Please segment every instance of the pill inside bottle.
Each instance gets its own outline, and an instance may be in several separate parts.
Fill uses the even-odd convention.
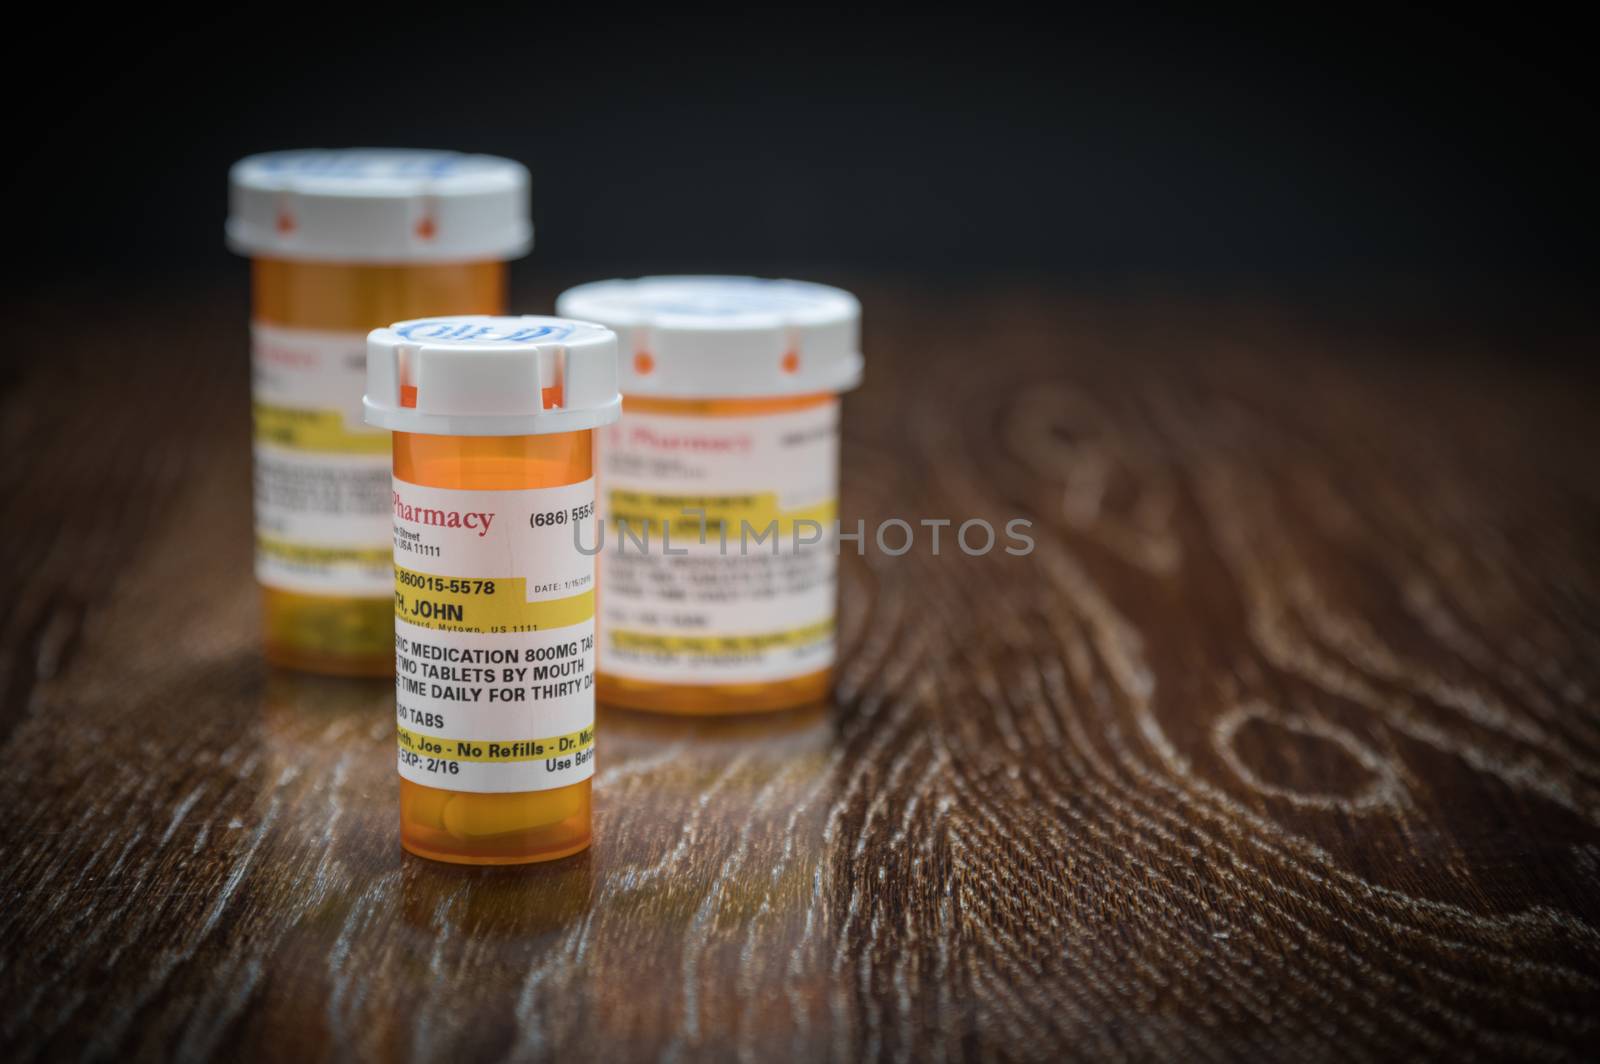
[[[557,301],[560,314],[606,324],[619,334],[625,415],[598,435],[602,522],[600,699],[629,708],[688,715],[737,714],[787,709],[817,702],[830,691],[835,648],[840,396],[862,378],[858,301],[847,292],[822,285],[751,278],[682,276],[598,282],[569,290]]]
[[[251,258],[256,573],[262,592],[265,656],[279,666],[329,674],[386,675],[393,669],[388,484],[390,465],[388,433],[363,422],[366,336],[375,327],[425,314],[491,314],[503,311],[507,260],[524,254],[531,240],[527,170],[512,160],[442,151],[351,149],[288,151],[247,157],[232,168],[229,246]]]
[[[561,858],[586,848],[591,840],[591,783],[595,762],[596,575],[593,434],[620,414],[614,333],[599,326],[553,318],[467,317],[404,321],[369,337],[366,411],[372,423],[392,430],[393,624],[402,845],[413,854],[458,864],[512,864]]]

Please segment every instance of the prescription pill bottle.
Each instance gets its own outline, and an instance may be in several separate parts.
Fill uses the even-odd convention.
[[[252,258],[252,374],[256,574],[263,591],[266,656],[277,665],[339,675],[386,675],[392,667],[388,433],[363,424],[361,407],[368,331],[396,320],[446,313],[498,313],[504,310],[506,260],[523,254],[531,243],[527,170],[511,160],[450,152],[354,149],[277,152],[245,158],[231,170],[230,247]]]
[[[369,423],[392,431],[393,632],[402,844],[416,855],[459,864],[511,864],[559,858],[589,846],[595,746],[596,529],[593,430],[620,415],[615,334],[600,326],[552,318],[467,316],[403,322],[370,334],[365,407]]]
[[[802,282],[723,277],[655,277],[594,283],[566,291],[558,302],[558,313],[605,324],[618,332],[626,414],[600,437],[600,510],[607,539],[601,554],[600,698],[611,705],[679,714],[725,714],[779,710],[818,701],[829,692],[835,648],[840,393],[858,385],[862,373],[858,301],[843,290]]]

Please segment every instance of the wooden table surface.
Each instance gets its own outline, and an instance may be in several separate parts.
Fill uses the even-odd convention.
[[[846,402],[844,519],[1032,519],[1032,556],[846,553],[841,565],[841,670],[832,704],[770,719],[694,723],[601,710],[595,846],[578,858],[524,869],[466,870],[408,857],[398,849],[390,685],[297,678],[262,666],[251,574],[243,277],[94,307],[46,294],[20,314],[0,412],[5,616],[0,638],[0,1057],[350,1060],[721,1059],[1201,1059],[1580,1058],[1600,1045],[1600,444],[1594,374],[1529,361],[1521,341],[1427,320],[1150,291],[1094,296],[1060,286],[864,286],[870,381]],[[547,308],[557,287],[539,282],[519,304]],[[1592,335],[1544,340],[1593,353]]]

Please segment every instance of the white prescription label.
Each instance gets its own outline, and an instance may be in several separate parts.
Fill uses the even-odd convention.
[[[599,434],[602,514],[606,538],[601,557],[604,670],[619,677],[661,683],[708,684],[781,681],[819,671],[833,664],[836,567],[835,535],[840,404],[835,399],[798,410],[755,416],[685,416],[632,412]]]
[[[362,399],[365,384],[366,334],[288,328],[256,322],[252,327],[252,384],[254,415],[254,482],[257,577],[266,586],[298,593],[386,597],[392,579],[388,506],[390,467],[389,433],[363,424]]]
[[[594,544],[595,480],[560,487],[518,490],[458,490],[424,487],[395,479],[392,486],[398,762],[401,777],[424,786],[481,793],[525,792],[566,786],[592,777],[594,764],[595,563],[576,546]]]

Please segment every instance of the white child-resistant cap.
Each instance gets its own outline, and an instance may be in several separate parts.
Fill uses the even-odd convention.
[[[616,421],[622,412],[617,375],[617,341],[613,331],[593,323],[538,316],[454,316],[406,321],[372,331],[368,337],[367,383],[364,404],[367,423],[397,431],[438,435],[489,436],[545,434],[593,428]]]
[[[844,290],[801,281],[715,276],[665,276],[591,283],[568,290],[557,300],[559,314],[603,323],[617,332],[622,354],[621,376],[623,392],[630,395],[716,398],[788,395],[849,390],[861,382],[863,363],[859,342],[860,304]]]
[[[242,254],[305,261],[393,264],[454,262],[508,259],[525,254],[532,242],[527,168],[504,158],[445,151],[386,149],[282,151],[251,156],[235,163],[230,172],[230,214],[225,227],[230,248]]]

